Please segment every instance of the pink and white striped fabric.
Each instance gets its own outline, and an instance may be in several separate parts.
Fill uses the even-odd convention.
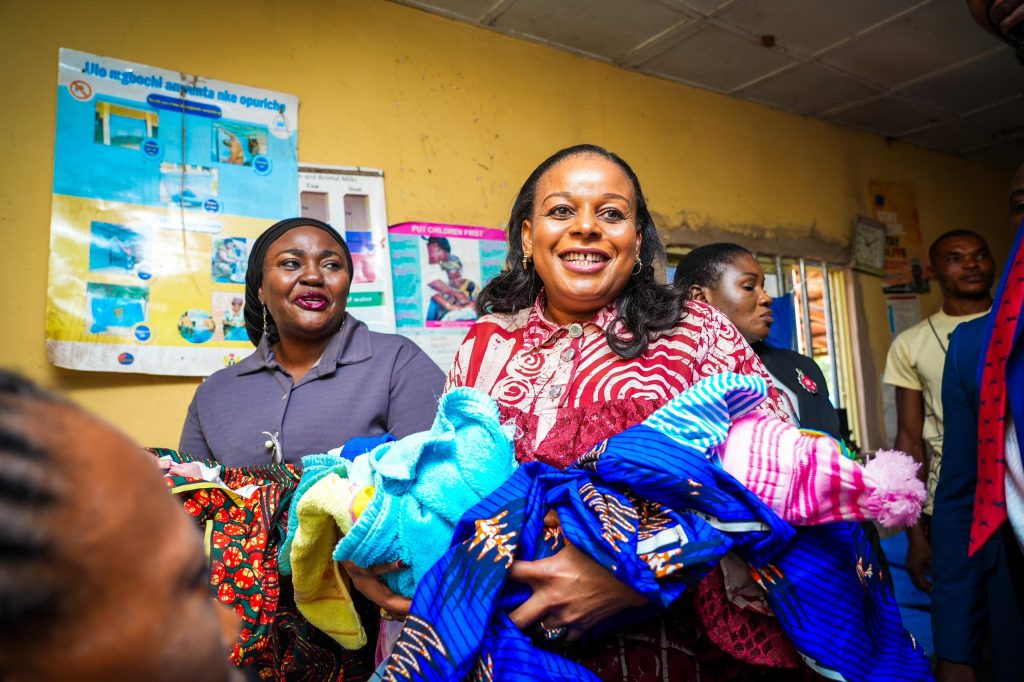
[[[814,525],[838,521],[860,521],[874,519],[886,527],[909,525],[917,520],[926,494],[924,484],[916,476],[918,465],[906,453],[879,450],[874,458],[864,467],[844,456],[837,441],[825,435],[807,432],[760,412],[752,412],[736,420],[731,427],[724,447],[719,452],[723,468],[740,481],[783,519],[794,525]]]

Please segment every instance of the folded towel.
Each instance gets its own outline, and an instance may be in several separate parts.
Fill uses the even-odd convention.
[[[334,554],[336,560],[350,560],[363,567],[403,560],[410,568],[387,574],[382,577],[391,590],[411,597],[419,580],[447,549],[456,523],[466,511],[499,486],[514,472],[516,465],[510,436],[501,424],[497,405],[490,396],[475,389],[462,387],[441,396],[435,421],[430,430],[379,446],[368,454],[368,464],[373,476],[374,495],[357,522],[338,544]]]
[[[352,504],[362,488],[337,475],[324,475],[313,485],[307,488],[297,506],[298,523],[295,534],[289,535],[290,545],[289,561],[296,605],[308,621],[348,649],[360,648],[366,644],[367,637],[353,604],[348,585],[348,578],[339,569],[332,557],[333,549],[340,536],[349,531],[353,525]]]

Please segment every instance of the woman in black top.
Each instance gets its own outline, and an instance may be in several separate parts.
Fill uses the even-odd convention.
[[[684,291],[688,298],[703,301],[716,307],[730,319],[760,358],[770,374],[794,422],[802,428],[822,431],[840,439],[840,418],[830,400],[824,375],[812,359],[791,350],[772,347],[764,342],[774,321],[771,306],[772,299],[764,290],[765,273],[749,250],[733,243],[715,243],[694,249],[679,261],[674,280],[675,286]]]

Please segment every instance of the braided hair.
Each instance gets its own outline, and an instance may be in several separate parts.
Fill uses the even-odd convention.
[[[513,203],[507,229],[508,252],[505,269],[482,289],[476,302],[481,313],[511,313],[532,306],[544,285],[535,269],[523,269],[522,224],[533,216],[536,188],[542,176],[561,161],[569,157],[591,155],[600,157],[615,163],[627,177],[632,185],[636,200],[636,226],[642,238],[640,253],[641,270],[629,280],[617,300],[618,315],[606,331],[606,339],[613,351],[622,358],[632,359],[644,354],[654,334],[675,328],[681,316],[682,294],[671,287],[657,283],[654,261],[665,261],[665,252],[635,172],[621,157],[599,146],[582,144],[560,150],[541,163],[526,180]]]
[[[0,634],[0,641],[11,639],[15,633],[22,634],[28,629],[44,625],[58,608],[60,588],[55,581],[47,580],[45,568],[54,551],[54,540],[46,523],[40,523],[40,516],[55,508],[59,498],[59,486],[51,456],[24,433],[21,422],[28,402],[66,404],[62,399],[41,389],[30,381],[10,371],[0,369],[0,633]]]

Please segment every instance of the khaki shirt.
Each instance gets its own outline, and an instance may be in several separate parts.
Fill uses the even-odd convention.
[[[942,377],[950,335],[959,324],[978,318],[989,311],[963,316],[950,316],[941,310],[898,335],[890,346],[882,382],[893,386],[922,392],[924,407],[923,439],[929,449],[928,497],[923,510],[928,514],[932,514],[932,502],[941,466],[943,436]]]

